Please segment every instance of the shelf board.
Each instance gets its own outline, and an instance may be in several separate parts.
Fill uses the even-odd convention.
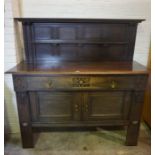
[[[109,45],[113,44],[118,45],[128,44],[128,42],[109,42],[101,41],[97,41],[93,40],[95,41],[89,40],[91,41],[87,40],[34,40],[36,41],[32,41],[32,43],[47,44],[51,44],[49,43],[54,44],[98,44]]]

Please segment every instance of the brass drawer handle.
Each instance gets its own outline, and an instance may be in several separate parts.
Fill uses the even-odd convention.
[[[79,84],[83,84],[85,82],[81,80],[80,79]]]
[[[134,125],[138,124],[138,121],[132,121],[133,126]]]
[[[79,105],[77,104],[75,104],[75,111],[79,112],[77,111],[79,111]]]
[[[27,122],[23,122],[22,125],[22,126],[27,127],[28,125],[28,123]]]
[[[52,80],[51,82],[50,80],[49,82],[47,82],[46,86],[48,87],[46,88],[51,88],[53,84]]]
[[[116,88],[117,84],[116,81],[112,81],[110,85],[110,86],[112,89]]]

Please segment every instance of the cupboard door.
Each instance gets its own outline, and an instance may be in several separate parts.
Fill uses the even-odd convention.
[[[32,122],[36,122],[55,123],[65,123],[77,120],[81,119],[80,118],[81,107],[79,103],[80,98],[80,94],[76,93],[66,92],[47,92],[41,91],[43,92],[30,92],[29,94],[30,98],[31,116]]]
[[[128,118],[131,102],[132,95],[130,92],[124,91],[108,91],[104,92],[90,92],[85,94],[84,96],[84,100],[83,107],[84,111],[83,116],[84,114],[84,120],[91,121],[102,121],[111,119],[112,120],[127,120]]]

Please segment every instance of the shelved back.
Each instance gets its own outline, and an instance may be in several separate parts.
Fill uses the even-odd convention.
[[[16,19],[22,21],[23,27],[24,39],[25,47],[26,61],[30,62],[45,61],[106,61],[132,61],[133,57],[136,34],[137,26],[138,22],[141,22],[142,20],[131,20],[101,19],[48,19],[26,18],[28,19],[21,18]]]

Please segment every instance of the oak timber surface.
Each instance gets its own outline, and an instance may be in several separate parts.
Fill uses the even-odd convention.
[[[22,23],[23,31],[25,60],[6,73],[13,73],[14,88],[16,93],[22,140],[24,148],[28,148],[33,147],[33,134],[37,128],[45,132],[45,128],[62,127],[79,127],[83,128],[87,127],[117,125],[127,126],[126,145],[137,145],[140,121],[144,92],[147,80],[147,69],[138,63],[133,61],[137,28],[138,24],[144,19],[66,19],[32,18],[14,18]]]
[[[14,18],[15,20],[23,22],[54,22],[63,23],[70,22],[77,23],[75,22],[94,23],[117,23],[115,22],[120,23],[138,23],[146,20],[144,19],[112,19],[104,18],[106,19],[100,18],[86,18],[88,19],[82,18]]]
[[[142,65],[136,62],[82,62],[78,63],[74,62],[59,62],[35,63],[30,63],[22,62],[16,66],[8,71],[7,73],[18,74],[22,75],[35,74],[76,74],[74,75],[83,74],[147,74],[147,68]]]

